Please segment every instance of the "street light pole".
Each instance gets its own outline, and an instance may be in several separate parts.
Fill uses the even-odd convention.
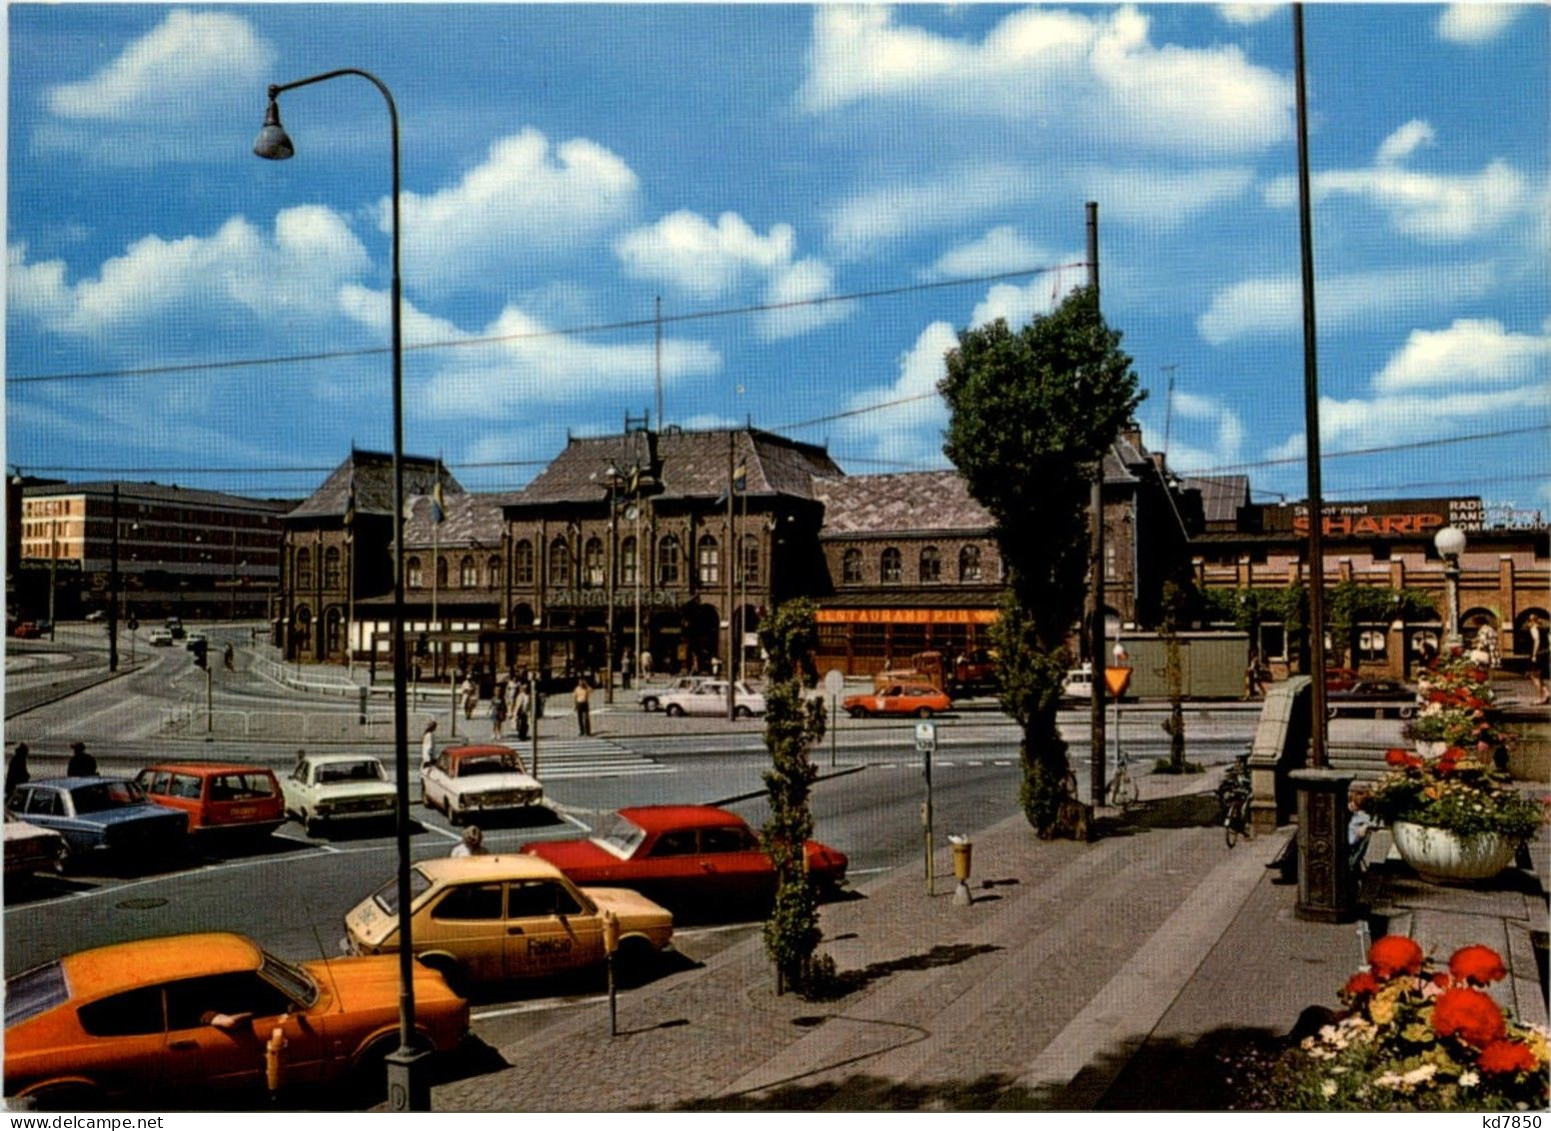
[[[277,96],[286,91],[352,74],[371,82],[384,97],[389,116],[391,149],[391,302],[392,373],[393,565],[392,638],[394,706],[394,744],[397,798],[396,840],[399,929],[399,1048],[387,1057],[388,1105],[392,1111],[429,1111],[429,1085],[423,1070],[427,1050],[416,1047],[410,870],[410,823],[407,692],[405,662],[404,580],[403,367],[401,267],[400,260],[400,150],[397,108],[389,88],[371,72],[347,67],[268,87],[269,102],[264,125],[253,147],[256,156],[281,161],[294,155],[294,146],[280,123]]]
[[[1439,530],[1434,538],[1434,544],[1444,561],[1446,616],[1442,645],[1445,654],[1463,643],[1459,628],[1460,613],[1459,586],[1461,573],[1460,558],[1466,546],[1466,535],[1460,528],[1450,525]]]

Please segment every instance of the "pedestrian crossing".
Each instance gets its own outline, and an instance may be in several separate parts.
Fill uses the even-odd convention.
[[[673,768],[607,739],[597,737],[545,738],[540,739],[538,750],[538,776],[542,782],[571,779],[622,777],[675,772]],[[520,751],[525,762],[531,763],[533,758],[532,742],[511,743]]]

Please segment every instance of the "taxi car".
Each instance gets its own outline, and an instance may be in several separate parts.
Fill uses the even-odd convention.
[[[273,772],[266,767],[230,762],[171,762],[156,764],[141,770],[134,781],[152,802],[187,813],[190,833],[203,840],[219,835],[265,837],[286,822],[285,807],[281,788]]]
[[[242,935],[204,932],[119,943],[68,955],[10,977],[6,983],[4,1071],[6,1097],[37,1107],[80,1110],[121,1104],[126,1097],[164,1107],[190,1106],[205,1092],[265,1092],[265,1044],[277,1027],[286,1041],[281,1060],[286,1086],[350,1084],[368,1099],[384,1090],[384,1057],[399,1046],[398,960],[391,958],[337,958],[293,964],[279,960]],[[453,1049],[468,1031],[468,1007],[436,972],[416,965],[413,976],[417,1032],[438,1053]]]
[[[926,718],[951,709],[951,701],[947,694],[930,685],[904,684],[895,683],[873,693],[848,696],[842,702],[843,707],[854,719],[880,715],[904,715]]]
[[[474,816],[486,813],[519,810],[541,803],[543,796],[541,784],[526,770],[518,750],[503,745],[485,744],[442,748],[434,760],[421,768],[422,802],[427,808],[441,810],[452,824],[460,824]]]
[[[342,820],[390,819],[396,814],[397,791],[378,757],[349,754],[323,754],[303,757],[281,782],[286,814],[301,822],[309,835],[313,835],[322,825]]]
[[[500,982],[561,974],[603,964],[606,958],[603,933],[604,913],[611,910],[619,919],[619,958],[635,968],[669,944],[673,929],[671,913],[635,892],[608,888],[579,888],[552,865],[532,856],[515,854],[432,859],[415,863],[410,873],[413,950],[421,963],[443,972],[454,984]],[[347,913],[345,948],[354,955],[397,953],[399,938],[398,886],[395,877]]]
[[[66,839],[72,865],[99,856],[129,863],[150,856],[169,855],[182,850],[187,844],[188,817],[183,813],[151,802],[133,781],[96,775],[32,780],[15,788],[6,803],[6,809],[31,824],[56,831]]]
[[[726,680],[705,680],[694,687],[666,692],[660,697],[663,710],[668,716],[679,717],[687,715],[714,716],[726,716],[729,687]],[[736,681],[734,691],[734,714],[738,719],[766,713],[765,696],[743,681]]]
[[[20,882],[38,873],[62,874],[68,851],[67,843],[59,832],[31,824],[7,813],[4,820],[3,874],[9,882]]]
[[[611,822],[590,839],[529,842],[521,852],[549,861],[575,883],[616,885],[633,889],[676,911],[703,910],[726,903],[744,906],[769,903],[776,889],[775,867],[744,819],[726,810],[705,805],[653,805],[618,809]],[[844,881],[849,860],[844,853],[809,839],[805,845],[806,868],[821,889],[836,890]]]

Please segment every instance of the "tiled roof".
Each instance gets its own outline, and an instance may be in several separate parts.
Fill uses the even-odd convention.
[[[991,514],[970,496],[964,479],[954,470],[932,471],[813,479],[813,496],[825,505],[823,537],[953,530],[982,533],[995,526]]]
[[[287,519],[343,517],[353,486],[357,513],[364,515],[391,515],[393,493],[392,454],[355,450],[320,487],[287,515]],[[430,493],[436,481],[440,461],[422,457],[404,456],[403,461],[405,499]],[[464,489],[442,464],[440,472],[444,495],[462,494]]]
[[[1196,490],[1200,492],[1204,521],[1212,524],[1237,522],[1239,508],[1250,504],[1250,490],[1248,476],[1239,475],[1219,476],[1181,477],[1180,487],[1184,490]]]
[[[519,492],[446,494],[444,489],[446,508],[444,520],[440,525],[433,522],[431,495],[415,495],[410,500],[410,509],[404,530],[405,547],[430,547],[436,544],[448,547],[478,545],[493,549],[501,547],[504,528],[504,505],[518,498]]]
[[[662,466],[660,499],[716,498],[726,490],[729,470],[729,435],[733,444],[732,464],[746,469],[746,491],[752,495],[782,494],[810,498],[812,477],[844,475],[823,449],[753,429],[694,431],[670,429],[657,434],[657,454]],[[607,470],[612,466],[622,472],[646,458],[643,436],[636,432],[596,438],[573,438],[562,452],[512,500],[515,505],[588,502],[603,500],[608,492]]]

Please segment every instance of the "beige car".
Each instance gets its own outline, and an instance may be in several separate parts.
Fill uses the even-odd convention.
[[[603,931],[605,910],[619,917],[619,962],[636,971],[669,943],[673,931],[671,913],[635,892],[618,888],[577,888],[553,865],[532,856],[516,854],[433,859],[418,862],[411,870],[413,948],[421,963],[440,971],[455,985],[509,981],[554,975],[600,966],[606,960]],[[389,881],[347,914],[345,950],[358,956],[398,951],[398,895],[396,879]]]

